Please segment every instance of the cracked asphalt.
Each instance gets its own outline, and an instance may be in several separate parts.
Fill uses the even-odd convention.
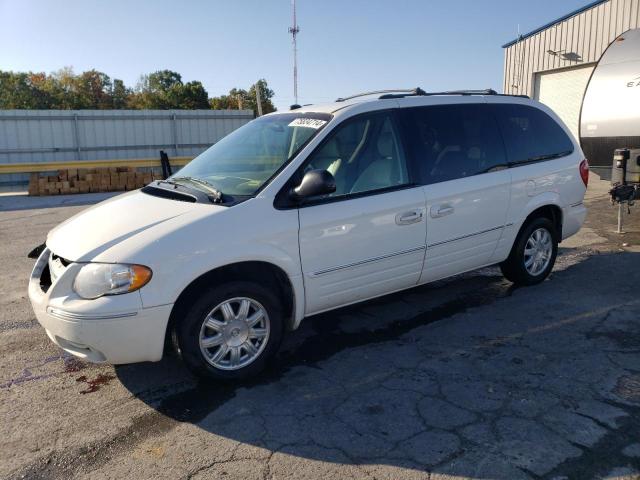
[[[607,204],[605,183],[593,178],[586,202],[590,213],[581,234],[563,243],[552,277],[539,286],[515,289],[492,267],[304,320],[301,329],[288,335],[276,360],[262,376],[241,384],[200,384],[170,355],[160,362],[125,366],[91,365],[71,358],[52,344],[34,318],[26,297],[27,278],[33,262],[25,256],[54,225],[85,207],[77,205],[46,206],[42,200],[0,198],[0,261],[4,268],[0,278],[0,478],[57,478],[339,479],[640,479],[640,266],[640,210],[627,217],[627,235],[615,235],[615,208]]]

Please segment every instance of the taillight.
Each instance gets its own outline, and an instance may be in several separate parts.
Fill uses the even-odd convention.
[[[580,164],[579,169],[581,178],[585,185],[585,187],[588,186],[589,174],[589,166],[588,162],[585,158]]]

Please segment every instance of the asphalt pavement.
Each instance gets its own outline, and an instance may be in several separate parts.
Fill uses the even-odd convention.
[[[276,360],[261,377],[239,384],[198,383],[171,354],[160,362],[124,366],[94,365],[75,360],[52,344],[33,316],[27,297],[27,281],[33,261],[26,257],[53,226],[101,198],[85,194],[69,200],[5,196],[0,198],[0,420],[0,478],[71,478],[352,479],[542,479],[640,479],[640,208],[626,218],[628,234],[615,235],[615,208],[607,203],[606,183],[593,180],[588,194],[589,219],[579,235],[562,244],[552,277],[536,287],[515,288],[502,278],[497,268],[486,269],[306,319],[299,330],[288,335]]]

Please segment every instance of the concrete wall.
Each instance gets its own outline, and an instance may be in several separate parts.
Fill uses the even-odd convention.
[[[640,0],[609,0],[595,3],[592,7],[549,26],[517,42],[505,45],[504,74],[503,92],[511,94],[525,94],[534,98],[535,80],[535,73],[591,64],[596,62],[610,43],[623,32],[640,27]],[[555,55],[549,54],[549,50],[560,53]]]
[[[76,110],[0,110],[0,163],[42,162],[55,161],[142,158],[159,158],[159,150],[165,150],[169,156],[194,156],[253,118],[253,112],[249,110],[194,110]],[[23,174],[0,175],[0,183],[16,183],[25,181],[28,177]]]

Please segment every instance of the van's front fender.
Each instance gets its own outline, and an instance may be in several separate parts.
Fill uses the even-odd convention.
[[[287,276],[293,291],[293,299],[294,329],[304,315],[304,287],[299,262],[280,249],[266,245],[254,245],[238,244],[229,249],[225,249],[223,257],[213,252],[208,253],[204,252],[186,258],[182,258],[180,262],[168,262],[157,267],[154,271],[154,279],[158,280],[154,285],[151,281],[148,286],[140,290],[144,308],[166,303],[175,303],[179,296],[193,281],[206,274],[217,269],[233,264],[239,264],[245,262],[263,262],[277,267]],[[269,288],[265,278],[247,278],[246,281],[254,281]]]
[[[150,282],[140,290],[144,308],[174,303],[182,292],[195,280],[208,272],[227,265],[244,262],[264,262],[276,266],[286,274],[293,288],[296,325],[304,314],[304,294],[298,244],[298,214],[296,210],[274,210],[271,199],[255,198],[210,215],[191,216],[188,221],[178,218],[149,229],[109,249],[103,256],[111,261],[147,265],[153,270],[153,276]],[[261,283],[265,282],[262,278],[249,279]]]

